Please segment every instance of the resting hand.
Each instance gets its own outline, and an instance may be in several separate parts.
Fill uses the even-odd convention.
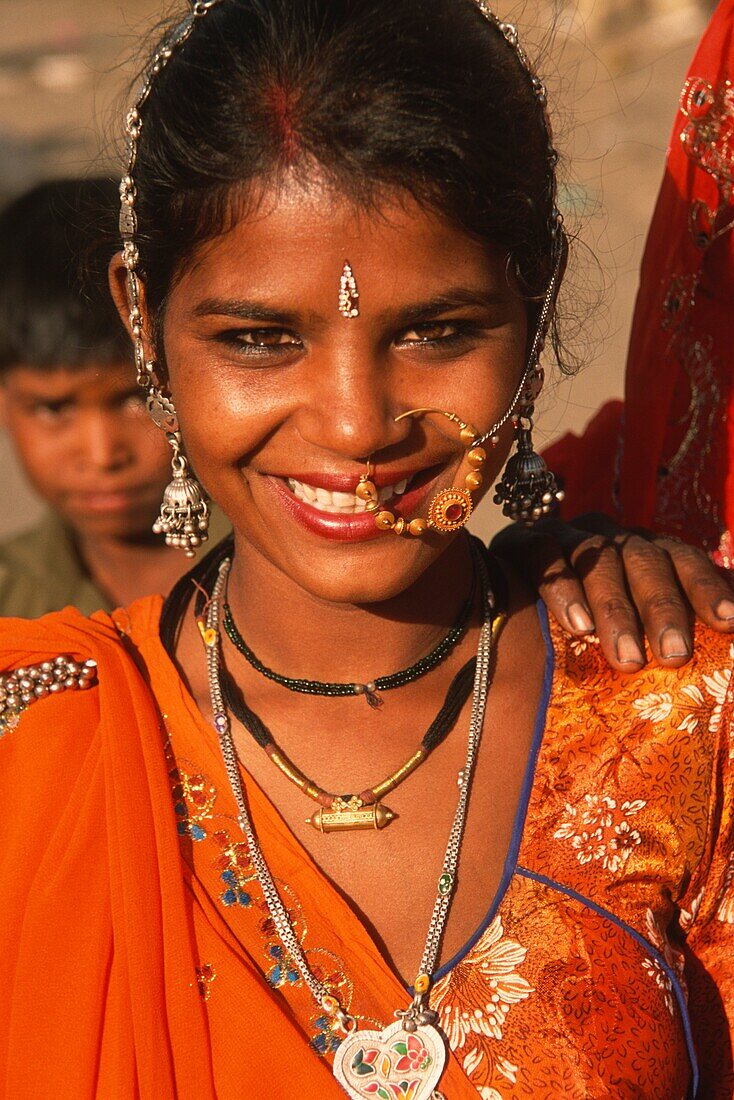
[[[551,519],[529,530],[513,524],[498,534],[490,547],[498,556],[510,559],[526,580],[533,584],[557,621],[568,632],[578,636],[595,632],[611,666],[621,672],[635,672],[645,665],[644,635],[655,659],[665,667],[680,667],[691,658],[693,645],[692,614],[718,632],[734,632],[734,590],[726,575],[714,566],[705,552],[668,536],[626,530],[605,517],[596,514],[579,517],[571,526]]]

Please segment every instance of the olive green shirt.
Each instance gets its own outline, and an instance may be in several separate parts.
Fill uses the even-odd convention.
[[[108,596],[98,589],[87,573],[75,547],[72,533],[54,513],[48,513],[37,526],[0,544],[0,616],[32,618],[72,605],[88,616],[99,609],[113,610]],[[212,509],[209,540],[199,551],[197,559],[230,532],[231,528],[225,517],[216,509]],[[189,566],[181,554],[182,574]]]

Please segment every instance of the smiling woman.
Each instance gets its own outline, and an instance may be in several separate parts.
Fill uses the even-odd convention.
[[[565,638],[509,564],[502,565],[462,529],[469,512],[506,468],[496,492],[507,513],[532,522],[558,496],[552,476],[532,449],[532,411],[544,377],[538,361],[546,337],[561,352],[553,307],[566,256],[542,84],[531,72],[514,31],[472,0],[212,0],[198,3],[157,49],[127,121],[128,169],[121,186],[123,250],[110,266],[112,293],[133,337],[138,378],[175,457],[159,525],[171,543],[193,552],[205,531],[211,496],[235,530],[172,593],[90,621],[65,613],[35,627],[14,623],[5,638],[0,793],[14,808],[0,876],[6,915],[0,950],[12,992],[0,1005],[0,1050],[8,1095],[187,1097],[379,1097],[383,1099],[732,1096],[729,1014],[734,1006],[730,639],[702,628],[691,663],[679,628],[667,623],[669,667],[645,668],[631,634],[619,637],[613,673],[594,634]],[[670,585],[654,588],[658,605],[670,598]],[[74,981],[74,1021],[64,1009]]]
[[[394,192],[369,213],[333,192],[318,178],[301,182],[288,173],[264,208],[207,244],[196,264],[181,272],[167,297],[162,329],[166,374],[192,464],[214,500],[223,500],[252,557],[269,563],[321,598],[343,602],[374,602],[403,592],[445,548],[440,544],[385,542],[369,511],[357,516],[355,490],[367,456],[373,456],[382,503],[393,502],[395,485],[404,490],[395,514],[415,515],[438,489],[452,484],[463,453],[453,430],[427,421],[397,420],[389,413],[416,405],[451,406],[452,394],[465,392],[477,423],[488,426],[497,421],[509,404],[525,368],[526,309],[505,276],[506,260],[409,196]],[[361,316],[347,324],[338,307],[339,276],[345,252],[359,277]],[[513,431],[508,422],[487,466],[487,483],[500,471]],[[385,256],[391,257],[391,278],[385,278]],[[247,299],[226,297],[233,286]]]

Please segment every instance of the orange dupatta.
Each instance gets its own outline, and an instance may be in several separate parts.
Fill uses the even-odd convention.
[[[81,1100],[90,1097],[205,1100],[246,1095],[313,1099],[344,1096],[326,1063],[310,1049],[302,1027],[279,992],[269,986],[257,961],[262,949],[259,942],[233,951],[224,922],[206,910],[208,902],[181,858],[160,714],[136,649],[121,640],[113,622],[102,613],[89,620],[69,609],[37,621],[7,620],[0,625],[3,668],[17,668],[64,654],[98,661],[99,685],[86,693],[70,693],[37,701],[0,741],[0,796],[5,810],[0,865],[3,919],[0,931],[0,966],[7,984],[0,1006],[0,1076],[7,1098],[26,1100],[49,1094]],[[369,976],[369,1000],[387,1021],[407,994],[348,905],[312,865],[304,867],[317,908],[312,917],[335,913],[346,930],[339,947],[352,974]],[[217,1019],[238,1039],[231,1059],[214,1067],[213,1052],[227,1044],[227,1034],[215,1042],[196,978],[198,954],[195,914],[204,914],[204,927],[222,941],[221,989],[227,978],[237,993],[237,1013],[220,1000]],[[286,861],[300,858],[295,841],[262,793],[250,790],[258,829],[274,831],[268,845],[284,848]],[[451,1055],[440,1088],[453,1100],[478,1095]],[[155,636],[146,630],[145,659],[153,675],[177,676]],[[157,625],[161,601],[155,596],[135,604],[130,614],[143,627]],[[185,693],[179,680],[177,694],[185,708]]]

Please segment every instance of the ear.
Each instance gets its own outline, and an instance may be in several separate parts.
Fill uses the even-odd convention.
[[[0,373],[0,428],[7,428],[7,405],[8,401],[7,392],[7,385],[5,377]]]
[[[127,287],[127,271],[123,262],[122,252],[118,252],[112,257],[108,269],[108,280],[110,292],[124,327],[132,339],[132,332],[130,322],[130,306]],[[139,280],[140,308],[144,319],[143,328],[143,340],[146,359],[152,360],[156,358],[147,318],[144,287]]]
[[[127,272],[123,262],[122,253],[118,252],[111,258],[108,269],[108,280],[110,292],[123,324],[127,331],[131,335],[129,319],[129,309],[126,280]]]
[[[528,404],[535,403],[541,392],[545,381],[545,372],[542,366],[538,364],[529,382],[528,393],[529,399]]]

